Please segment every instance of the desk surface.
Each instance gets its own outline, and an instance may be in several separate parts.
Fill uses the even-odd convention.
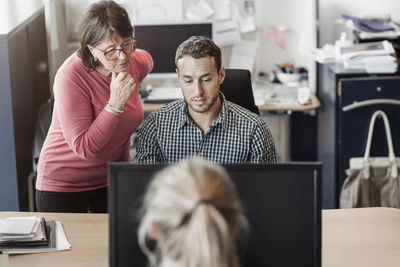
[[[389,208],[365,208],[363,209],[327,210],[322,211],[322,266],[327,267],[354,267],[377,266],[390,267],[400,266],[400,210]],[[0,255],[0,266],[38,266],[42,267],[51,266],[61,267],[66,266],[94,266],[99,267],[108,265],[108,235],[109,227],[107,214],[77,214],[43,213],[0,212],[0,217],[25,216],[31,215],[42,216],[49,220],[53,219],[61,221],[72,249],[68,251],[22,255]]]
[[[361,209],[328,210],[323,211],[322,224],[322,266],[327,267],[341,266],[342,267],[364,267],[368,266],[391,267],[400,266],[400,210],[389,208],[365,208]]]
[[[71,245],[71,250],[46,253],[41,253],[21,255],[0,255],[0,266],[31,267],[67,267],[76,266],[95,267],[108,266],[109,259],[108,252],[108,247],[109,225],[108,214],[84,214],[62,213],[43,213],[21,212],[0,212],[0,217],[33,216],[41,216],[46,218],[46,220],[56,220],[61,222],[68,240]]]
[[[266,104],[260,105],[258,106],[261,112],[262,111],[289,111],[287,110],[294,111],[305,111],[315,109],[319,107],[320,103],[317,97],[313,94],[311,94],[310,99],[310,104],[305,105],[295,104],[288,105],[270,104]],[[148,113],[156,109],[161,107],[166,104],[157,104],[143,103],[143,108],[144,112]]]
[[[258,105],[260,111],[306,111],[315,109],[319,107],[320,103],[317,97],[312,92],[310,95],[310,103],[306,105],[297,104],[294,98],[298,96],[296,95],[297,89],[295,88],[286,88],[282,86],[278,86],[274,85],[276,86],[266,89],[254,89],[254,96],[256,100],[256,104],[258,103],[257,98],[264,99],[265,95],[273,93],[276,97],[275,99],[265,100],[265,99],[261,101],[262,104]],[[156,109],[161,107],[166,104],[157,104],[143,103],[144,112],[148,113]],[[281,101],[286,99],[291,101]]]

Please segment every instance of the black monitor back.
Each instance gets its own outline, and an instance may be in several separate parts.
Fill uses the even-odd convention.
[[[246,215],[250,223],[250,234],[242,258],[242,267],[289,266],[300,266],[317,267],[321,266],[321,165],[317,163],[300,163],[296,164],[280,164],[272,165],[260,164],[224,165],[234,182],[244,207]],[[129,266],[142,267],[146,266],[147,259],[140,249],[137,239],[137,229],[139,222],[137,215],[146,188],[156,171],[162,169],[166,165],[134,165],[126,163],[110,163],[108,177],[109,181],[108,206],[110,217],[110,266],[115,267]]]
[[[160,24],[140,25],[142,24],[135,25],[135,37],[137,40],[137,47],[147,51],[151,54],[154,61],[154,65],[152,73],[175,73],[175,54],[178,47],[182,42],[194,35],[200,35],[212,38],[212,22],[207,23],[193,23],[171,24]]]

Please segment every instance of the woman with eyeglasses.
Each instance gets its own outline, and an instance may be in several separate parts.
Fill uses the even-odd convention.
[[[55,100],[52,121],[39,158],[36,187],[36,204],[38,211],[47,212],[107,212],[107,162],[130,161],[129,147],[131,135],[141,123],[143,118],[143,110],[138,94],[138,86],[153,67],[153,60],[148,52],[136,48],[136,41],[133,36],[134,32],[129,16],[123,7],[112,1],[101,1],[90,6],[84,15],[79,28],[80,49],[65,61],[56,73],[53,89]]]

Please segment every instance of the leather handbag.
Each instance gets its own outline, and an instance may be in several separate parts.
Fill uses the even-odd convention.
[[[349,169],[345,170],[347,176],[342,187],[339,204],[340,208],[373,207],[379,207],[377,206],[400,208],[400,187],[399,182],[400,176],[399,174],[400,158],[396,158],[394,152],[389,122],[386,114],[382,111],[378,110],[372,115],[370,123],[366,147],[364,157],[358,157],[350,158]],[[383,119],[385,128],[389,154],[388,157],[370,157],[370,150],[375,121],[379,116]]]

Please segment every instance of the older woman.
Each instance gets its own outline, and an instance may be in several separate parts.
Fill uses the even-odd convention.
[[[136,41],[133,36],[133,28],[126,10],[121,6],[112,1],[103,1],[91,5],[81,21],[79,34],[80,42],[80,49],[68,58],[59,69],[56,75],[53,89],[55,100],[52,122],[39,159],[36,187],[36,203],[38,211],[67,212],[107,212],[107,162],[130,161],[129,149],[130,137],[143,120],[143,111],[138,94],[138,85],[154,66],[151,56],[144,50],[136,49]]]
[[[241,204],[231,179],[223,168],[214,163],[198,159],[188,159],[168,167],[157,174],[146,192],[142,209],[143,216],[138,231],[139,245],[150,261],[151,267],[185,267],[189,266],[204,267],[214,266],[223,267],[239,267],[239,259],[237,253],[237,242],[247,233],[248,227],[247,220],[243,212]],[[148,237],[156,241],[155,247],[149,248],[146,241]]]

